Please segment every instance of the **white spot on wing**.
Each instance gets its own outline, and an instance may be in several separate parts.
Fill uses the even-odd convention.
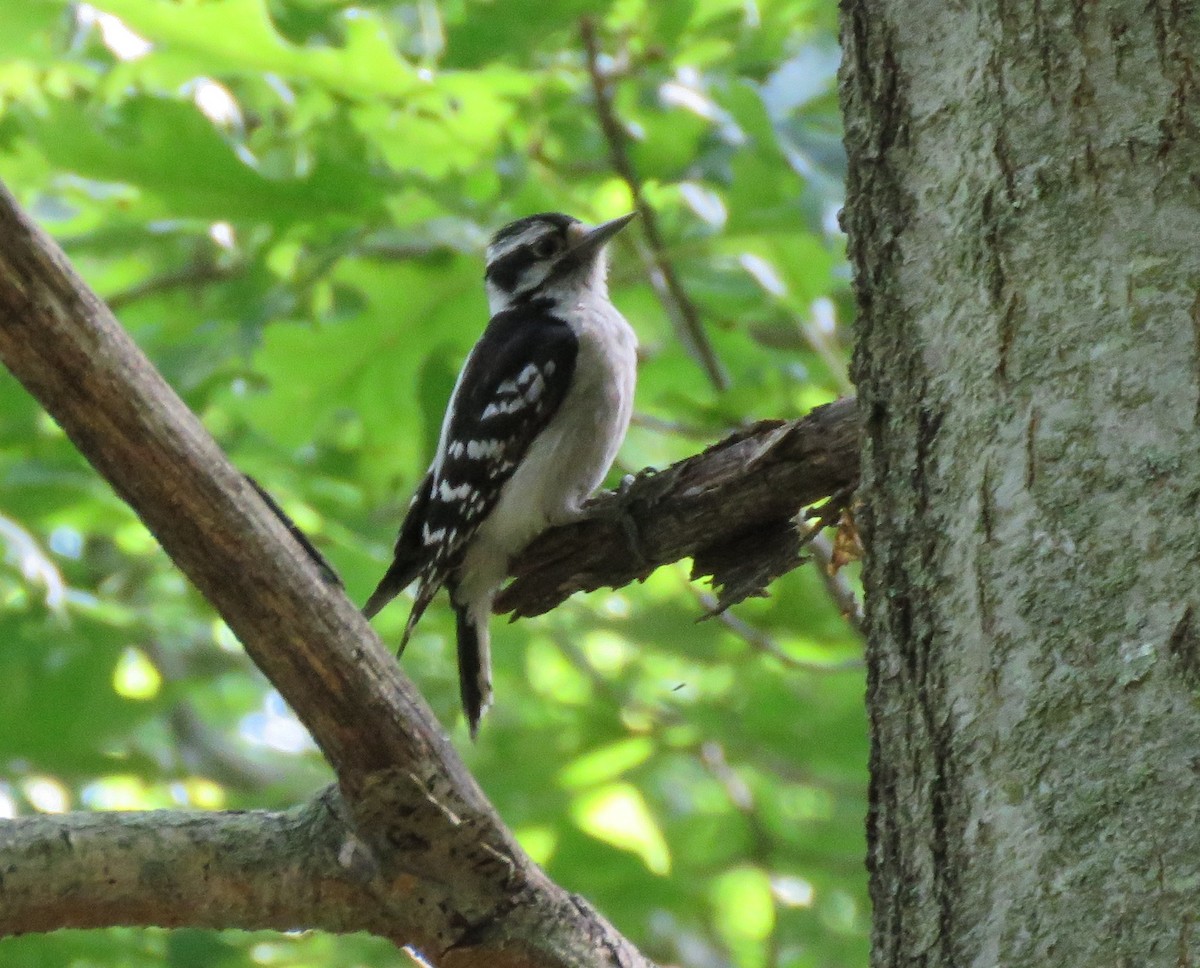
[[[491,458],[501,453],[504,445],[501,440],[492,439],[472,440],[467,443],[466,448],[467,455],[470,459]]]
[[[487,420],[496,416],[506,415],[518,412],[526,406],[526,400],[522,397],[518,397],[508,402],[492,402],[488,404],[481,415],[481,420]]]
[[[458,501],[468,497],[474,490],[473,486],[468,482],[464,482],[456,486],[451,486],[448,481],[442,479],[437,490],[436,495],[441,501],[448,502]]]

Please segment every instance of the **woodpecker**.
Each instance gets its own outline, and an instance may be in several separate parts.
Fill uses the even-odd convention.
[[[633,213],[592,227],[561,213],[543,213],[519,219],[498,230],[487,247],[485,281],[491,319],[460,371],[443,420],[435,455],[409,506],[396,543],[394,560],[362,610],[368,619],[416,579],[415,600],[399,647],[402,654],[412,631],[440,587],[446,586],[456,618],[457,648],[462,702],[472,739],[492,698],[489,623],[494,598],[507,575],[511,559],[546,528],[573,520],[611,467],[629,425],[636,378],[636,336],[608,295],[606,244],[634,218]]]

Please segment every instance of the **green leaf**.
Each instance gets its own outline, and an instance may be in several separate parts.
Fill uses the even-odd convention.
[[[671,865],[670,853],[665,839],[647,804],[637,789],[628,784],[616,783],[577,798],[572,807],[572,813],[579,827],[592,836],[621,849],[637,854],[652,873],[664,875],[669,872]]]
[[[654,747],[650,740],[644,737],[634,737],[591,751],[568,764],[559,774],[559,784],[568,789],[582,788],[612,780],[646,761],[653,753]]]
[[[155,98],[134,98],[101,116],[74,103],[57,102],[39,117],[26,113],[22,121],[31,143],[43,153],[49,163],[91,181],[131,184],[153,200],[142,217],[169,215],[231,220],[267,219],[286,224],[303,217],[368,215],[380,205],[382,184],[359,165],[333,159],[317,160],[308,176],[277,180],[269,179],[245,163],[211,123],[190,104]]]
[[[287,42],[274,27],[265,0],[208,0],[204,3],[170,4],[155,0],[105,0],[97,6],[121,19],[131,29],[151,41],[188,54],[199,69],[209,72],[234,71],[261,71],[307,80],[348,96],[399,98],[416,94],[426,86],[415,69],[396,54],[378,16],[361,10],[346,19],[344,45],[339,48],[301,48]]]

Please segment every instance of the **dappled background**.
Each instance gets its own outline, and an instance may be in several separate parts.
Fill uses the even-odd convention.
[[[0,3],[0,177],[44,225],[239,466],[258,479],[323,550],[360,602],[382,572],[409,495],[429,458],[457,368],[486,321],[481,259],[486,236],[506,220],[540,210],[563,210],[591,222],[643,206],[651,213],[613,246],[613,295],[644,345],[635,420],[615,473],[671,463],[755,418],[796,416],[847,391],[848,277],[837,220],[844,166],[834,88],[838,60],[833,0],[618,0],[602,3],[519,0],[384,3],[331,0],[111,0],[94,4]],[[655,959],[692,968],[865,966],[867,946],[863,827],[867,765],[860,642],[845,593],[811,563],[773,584],[771,594],[704,623],[707,589],[688,583],[686,563],[659,570],[643,585],[573,599],[546,617],[494,629],[497,703],[472,747],[459,714],[450,614],[439,605],[425,618],[403,661],[526,849],[563,885],[588,897]],[[10,376],[0,373],[0,815],[84,809],[285,807],[332,780],[306,733],[144,528]],[[119,929],[2,940],[4,966],[386,966],[409,964],[408,956],[373,938]],[[407,610],[402,599],[374,622],[386,641],[397,642]]]

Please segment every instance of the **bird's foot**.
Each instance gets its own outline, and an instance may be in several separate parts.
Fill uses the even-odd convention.
[[[623,539],[627,556],[639,570],[648,570],[653,564],[645,553],[643,537],[637,522],[623,500],[635,478],[631,475],[626,475],[616,492],[605,493],[590,501],[584,510],[588,519],[605,522],[617,530]]]

